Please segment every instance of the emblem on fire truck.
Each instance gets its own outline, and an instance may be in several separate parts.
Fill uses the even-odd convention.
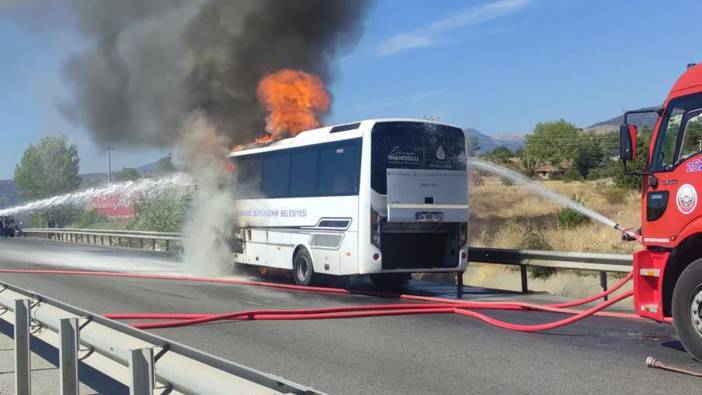
[[[691,184],[686,184],[681,186],[678,190],[676,200],[679,211],[686,215],[692,213],[695,209],[697,205],[697,191]]]

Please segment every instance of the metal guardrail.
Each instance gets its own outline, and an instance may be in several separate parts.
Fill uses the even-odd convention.
[[[557,269],[566,269],[586,271],[595,271],[600,273],[600,283],[603,290],[607,290],[607,273],[629,273],[633,262],[631,255],[553,251],[523,250],[470,247],[468,260],[472,262],[520,266],[522,292],[528,292],[528,267],[543,267]],[[152,250],[156,250],[157,240],[165,243],[165,251],[169,251],[171,241],[182,241],[183,233],[151,232],[141,231],[86,229],[58,228],[29,228],[22,231],[28,236],[74,242],[114,246],[113,239],[117,239],[117,244],[122,246],[122,239],[133,240],[138,240],[139,248],[144,249],[144,240],[151,241]],[[131,246],[130,240],[127,246]]]
[[[91,244],[107,246],[124,246],[123,241],[127,240],[126,247],[145,249],[144,241],[151,242],[151,250],[156,251],[157,247],[162,247],[162,251],[170,252],[172,245],[172,241],[181,242],[183,238],[183,234],[174,232],[162,232],[119,230],[91,229],[59,228],[26,228],[21,231],[25,236],[78,243]],[[132,246],[136,240],[137,247]],[[156,243],[161,242],[162,246]]]
[[[14,325],[15,359],[15,388],[17,394],[31,394],[31,376],[30,339],[36,338],[47,343],[59,351],[59,361],[61,394],[78,394],[79,367],[84,364],[127,386],[131,394],[153,394],[156,389],[161,393],[229,394],[234,393],[259,394],[283,393],[298,394],[317,394],[317,391],[278,377],[249,368],[105,318],[45,296],[25,290],[0,281],[0,319]]]
[[[633,263],[632,255],[574,252],[502,249],[470,247],[469,252],[469,262],[496,264],[520,266],[521,284],[522,292],[528,292],[528,267],[544,267],[558,269],[566,269],[586,271],[596,271],[600,273],[600,284],[603,290],[607,290],[607,272],[622,273],[627,273],[631,271]]]

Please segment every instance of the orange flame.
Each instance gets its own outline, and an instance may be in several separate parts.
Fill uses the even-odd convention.
[[[267,119],[267,130],[270,134],[256,139],[256,143],[265,143],[288,136],[293,136],[304,130],[310,129],[320,126],[318,117],[328,111],[331,99],[319,77],[300,71],[288,69],[282,69],[274,73],[266,76],[259,82],[257,93],[258,97],[270,113]]]

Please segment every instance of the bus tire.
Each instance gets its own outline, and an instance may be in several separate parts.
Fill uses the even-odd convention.
[[[407,283],[411,277],[411,273],[377,273],[375,274],[370,274],[370,277],[375,286],[380,289],[387,290],[398,290],[404,288]]]
[[[300,248],[296,253],[293,259],[293,276],[294,280],[297,285],[306,286],[312,283],[314,275],[312,260],[308,252],[305,248]]]
[[[689,354],[698,361],[702,362],[702,259],[698,259],[691,264],[683,271],[678,279],[673,292],[672,303],[672,312],[674,324],[679,339]]]

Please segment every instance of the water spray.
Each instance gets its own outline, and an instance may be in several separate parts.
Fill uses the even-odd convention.
[[[188,175],[184,173],[176,173],[162,178],[155,179],[147,178],[135,181],[129,181],[109,184],[104,186],[96,187],[72,193],[65,194],[31,202],[25,204],[4,209],[0,209],[0,216],[6,216],[15,215],[24,212],[30,212],[59,206],[70,205],[74,206],[85,205],[95,198],[118,195],[129,198],[139,195],[150,197],[157,197],[165,191],[175,188],[175,189],[186,190],[195,187],[194,180]]]
[[[492,163],[478,159],[470,159],[469,164],[475,168],[512,180],[516,185],[521,185],[543,197],[553,201],[561,205],[575,210],[592,219],[602,223],[617,230],[624,231],[623,227],[603,215],[592,210],[574,201],[547,188],[519,173]]]

